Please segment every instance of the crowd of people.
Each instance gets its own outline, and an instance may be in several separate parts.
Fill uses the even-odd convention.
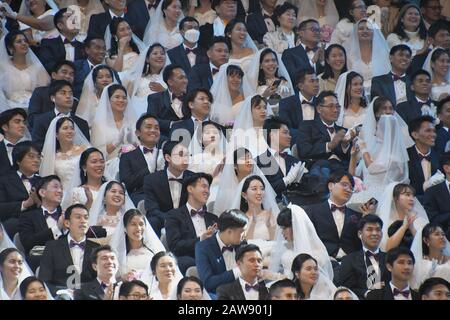
[[[450,0],[30,0],[0,1],[0,265],[0,300],[450,300]]]

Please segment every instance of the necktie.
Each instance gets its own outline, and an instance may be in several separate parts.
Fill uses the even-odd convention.
[[[418,152],[418,156],[420,160],[420,161],[424,160],[424,159],[431,162],[431,158],[430,154],[424,155],[423,155],[419,153]]]
[[[402,295],[406,298],[408,298],[410,293],[410,291],[409,290],[405,290],[403,291],[399,290],[396,288],[394,288],[393,293],[394,296],[401,295]]]
[[[337,206],[333,204],[331,204],[331,212],[333,212],[337,210],[342,211],[340,212],[345,212],[345,208],[347,207],[343,206]]]
[[[245,286],[245,290],[248,292],[253,289],[253,290],[258,291],[259,291],[259,285],[257,284],[253,285],[253,286],[246,283]]]
[[[365,252],[367,258],[370,259],[370,257],[373,257],[378,263],[379,259],[379,255],[378,253],[376,254],[372,252],[369,250],[367,250],[366,253]]]
[[[78,246],[80,249],[84,250],[86,245],[86,242],[85,241],[81,242],[78,243],[72,240],[71,239],[69,246],[71,248]]]
[[[171,178],[169,178],[169,181],[175,181],[181,183],[183,182],[183,179]]]
[[[221,253],[223,253],[227,251],[233,252],[234,250],[235,249],[231,246],[224,246],[221,251],[223,252]]]
[[[49,217],[53,218],[56,221],[58,221],[59,216],[59,212],[57,210],[52,213],[48,212],[49,211],[44,210],[44,216],[46,220]]]
[[[186,54],[193,53],[195,54],[196,53],[195,49],[196,51],[195,47],[194,49],[187,48],[186,46],[185,51]]]
[[[406,82],[406,77],[404,76],[401,77],[397,75],[392,73],[393,80],[394,82],[398,80],[400,80],[404,82]]]
[[[198,211],[193,209],[190,211],[191,217],[194,217],[195,215],[199,215],[200,217],[204,217],[205,213],[205,212],[204,208],[199,209]]]
[[[143,149],[143,153],[146,154],[150,152],[153,152],[153,148],[151,149],[150,149],[144,146]]]
[[[212,75],[214,75],[219,72],[219,69],[217,68],[212,68]]]
[[[327,126],[327,130],[332,134],[336,131],[335,130],[334,126]]]
[[[11,148],[15,147],[15,145],[10,143],[7,143],[6,146]]]

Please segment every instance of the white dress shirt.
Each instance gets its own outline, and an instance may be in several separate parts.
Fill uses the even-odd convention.
[[[196,61],[196,54],[192,52],[189,52],[187,55],[189,62],[192,68],[195,65]],[[190,48],[183,44],[183,46],[184,50],[188,49],[193,50],[197,48],[197,45],[196,45],[192,48]]]
[[[172,98],[173,93],[168,88],[169,98],[170,96],[171,106],[172,108],[176,114],[179,119],[183,118],[182,106],[182,102],[181,100],[177,98],[173,99]]]
[[[213,80],[215,79],[218,74],[218,72],[215,73],[217,74],[213,74],[213,69],[220,69],[220,67],[217,67],[210,62],[209,64],[210,66],[212,76]]]
[[[273,32],[277,29],[276,28],[274,24],[272,19],[270,18],[266,18],[265,16],[273,17],[272,15],[267,12],[267,11],[263,9],[262,11],[262,15],[263,15],[266,26],[268,31],[266,32]]]
[[[121,17],[119,18],[125,18],[124,13],[123,13],[119,16],[115,14],[115,13],[110,10],[109,9],[109,13],[111,17],[111,19],[117,18]]]
[[[431,176],[431,162],[425,159],[422,159],[421,161],[421,165],[424,177],[424,180],[427,181]],[[418,154],[424,156],[430,156],[431,152],[431,149],[428,153],[424,154],[422,153],[415,147]]]
[[[207,229],[206,226],[205,218],[197,214],[193,216],[191,214],[191,210],[199,211],[197,210],[200,210],[193,207],[188,203],[186,203],[186,206],[190,215],[191,219],[195,229],[196,235],[198,237],[200,237],[206,230]]]
[[[84,250],[82,250],[79,246],[75,246],[71,248],[70,247],[70,241],[73,241],[78,242],[72,238],[70,234],[68,234],[67,239],[69,244],[69,248],[72,258],[72,260],[77,271],[80,275],[82,273],[82,269],[84,257]],[[86,241],[86,237],[84,237],[84,239],[80,242]]]
[[[14,147],[12,146],[8,146],[8,144],[10,144],[15,145],[15,144],[9,141],[5,138],[3,140],[7,153],[7,155],[12,166],[13,164],[12,155],[12,151]]]
[[[279,166],[284,176],[286,176],[286,162],[284,158],[280,156],[280,153],[271,148],[268,149],[277,162],[278,166]]]
[[[338,233],[339,237],[341,237],[341,234],[343,229],[345,218],[345,212],[344,212],[340,210],[334,210],[336,211],[332,212],[333,217]],[[342,248],[339,248],[339,250],[336,257],[339,258],[341,258],[346,255]],[[328,200],[328,202],[330,207],[330,209],[332,204],[339,206],[335,204],[330,200]]]
[[[47,224],[48,228],[51,229],[53,236],[55,240],[59,238],[59,237],[63,235],[62,231],[59,229],[58,225],[58,221],[49,216],[45,219]],[[57,211],[57,209],[56,209],[52,211],[49,210],[43,206],[41,207],[43,216],[45,210],[51,214]]]
[[[215,37],[220,36],[224,36],[225,28],[225,24],[220,17],[218,17],[214,20],[213,25],[213,33]]]
[[[60,116],[70,117],[70,112],[66,113],[64,113],[60,111],[55,107],[54,110],[56,116],[62,115]]]
[[[394,82],[394,86],[396,99],[396,103],[397,105],[402,102],[407,101],[407,92],[406,83],[403,81],[399,79],[395,81]],[[402,77],[406,76],[406,74],[405,74],[400,77]]]
[[[173,206],[175,209],[179,207],[179,203],[181,195],[182,183],[177,181],[170,181],[171,178],[179,179],[183,179],[183,173],[178,177],[174,176],[167,168],[167,175],[168,175],[170,191],[172,199]]]
[[[75,47],[70,43],[68,43],[64,44],[66,37],[61,34],[60,36],[62,40],[65,48],[66,56],[66,60],[71,61],[75,61]],[[75,40],[76,39],[72,40],[75,41]]]
[[[379,264],[372,255],[369,259],[371,263],[372,267],[373,265],[374,270],[379,277],[380,275],[380,269]],[[367,258],[366,253],[368,251],[370,251],[370,250],[363,246],[364,258],[365,262]],[[380,251],[379,248],[375,251],[371,251],[374,254],[379,254]],[[367,262],[366,264],[366,268],[368,266]]]
[[[232,270],[236,280],[238,278],[242,275],[241,274],[240,270],[237,266],[235,259],[235,251],[231,252],[227,250],[227,251],[223,252],[222,255],[223,256],[226,268],[227,271]],[[222,251],[222,248],[226,246],[222,241],[219,236],[219,232],[216,233],[216,238],[219,245],[220,250]]]
[[[256,281],[252,284],[248,283],[243,279],[240,277],[239,276],[239,281],[243,291],[245,298],[245,300],[259,300],[259,291],[256,290],[252,288],[250,291],[246,291],[245,286],[247,284],[253,286],[257,284],[258,282]]]
[[[394,300],[412,300],[411,291],[409,294],[409,297],[407,298],[400,294],[398,295],[394,295]],[[390,282],[389,284],[392,292],[393,292],[395,287],[397,290],[404,291],[409,290],[410,292],[410,288],[408,285],[405,289],[401,290],[397,288]]]
[[[447,178],[447,180],[445,180],[446,186],[450,194],[450,182]]]
[[[303,121],[310,120],[314,120],[315,113],[315,109],[313,105],[312,106],[313,100],[313,99],[310,100],[306,99],[299,91],[299,97],[302,110],[303,120]],[[311,104],[303,103],[301,102],[304,100],[305,100],[309,102]]]
[[[151,173],[155,172],[156,168],[156,164],[157,158],[156,160],[157,154],[157,148],[153,146],[153,150],[147,153],[144,153],[144,146],[140,145],[139,147],[147,163],[148,169],[150,173]]]

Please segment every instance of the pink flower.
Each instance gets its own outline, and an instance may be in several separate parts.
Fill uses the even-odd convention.
[[[125,145],[122,145],[121,148],[120,153],[122,154],[132,151],[136,149],[136,145],[135,147],[133,144],[129,144]]]
[[[363,183],[361,179],[355,176],[354,177],[355,184],[355,188],[354,192],[357,193],[367,189],[367,188]]]
[[[323,25],[321,28],[321,42],[325,43],[329,43],[331,40],[331,36],[333,32],[334,28],[329,25]]]

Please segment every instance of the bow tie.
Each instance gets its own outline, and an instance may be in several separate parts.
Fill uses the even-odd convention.
[[[74,246],[78,246],[80,249],[84,250],[86,245],[86,242],[85,241],[81,242],[78,243],[72,240],[71,239],[69,246],[71,248],[76,247]]]
[[[245,290],[248,292],[253,289],[253,290],[258,291],[259,291],[259,284],[257,284],[253,285],[253,286],[246,283],[245,286]]]
[[[53,218],[56,222],[57,220],[58,222],[59,214],[58,210],[55,210],[55,211],[51,213],[46,210],[43,211],[45,219],[47,219],[49,217]]]
[[[183,179],[171,178],[167,179],[170,181],[175,181],[181,183],[183,182]]]
[[[305,47],[305,50],[307,53],[311,51],[315,52],[317,49],[317,47],[313,48],[307,47]]]
[[[272,16],[271,16],[267,14],[263,14],[264,19],[272,19]]]
[[[343,206],[337,206],[333,204],[331,204],[331,212],[333,212],[337,210],[342,211],[340,212],[345,212],[345,208],[347,207]]]
[[[406,82],[406,76],[403,76],[401,77],[395,74],[391,73],[393,78],[393,80],[394,82],[398,80],[400,80],[404,82]]]
[[[147,4],[148,10],[152,10],[150,9],[153,8],[156,10],[159,4],[159,1],[154,1],[153,4],[148,4],[148,6]]]
[[[394,288],[393,293],[394,296],[401,295],[402,295],[406,298],[409,298],[410,291],[409,290],[405,290],[403,291],[399,290],[396,288]]]
[[[7,147],[11,147],[11,148],[15,147],[15,145],[11,143],[7,143],[6,145]]]
[[[182,101],[183,97],[183,95],[176,95],[172,93],[172,100],[178,99],[178,100]]]
[[[143,149],[143,153],[146,154],[150,152],[152,153],[153,152],[153,148],[151,149],[144,146]]]
[[[421,155],[423,154],[418,153],[418,158],[419,156],[420,161],[424,160],[424,159],[431,162],[431,154],[425,155]]]
[[[69,45],[75,46],[76,42],[76,40],[71,41],[66,38],[65,38],[63,42],[64,46],[66,44],[71,44]]]
[[[28,177],[24,174],[22,172],[21,179],[22,180],[26,180],[31,181],[34,177],[35,176]]]
[[[190,211],[191,217],[195,217],[193,216],[198,215],[201,217],[204,217],[206,210],[205,212],[204,208],[199,209],[198,211],[193,209]]]
[[[187,54],[192,53],[196,54],[196,48],[192,49],[186,47],[185,49],[185,53]]]
[[[304,99],[301,101],[301,104],[307,104],[311,106],[312,106],[312,103],[311,102]]]
[[[105,290],[108,286],[106,283],[102,282],[100,286],[102,290]]]
[[[219,69],[217,68],[212,68],[212,75],[214,75],[219,72]]]
[[[327,126],[327,130],[332,134],[336,131],[335,130],[334,126]]]
[[[223,253],[227,251],[233,252],[234,250],[235,249],[231,246],[224,246],[221,251],[223,252],[221,253]]]
[[[369,250],[367,250],[365,254],[366,254],[366,257],[370,259],[370,257],[373,257],[378,263],[379,259],[379,253],[374,253]]]
[[[287,157],[287,153],[283,152],[281,152],[280,151],[279,156],[284,159]]]

